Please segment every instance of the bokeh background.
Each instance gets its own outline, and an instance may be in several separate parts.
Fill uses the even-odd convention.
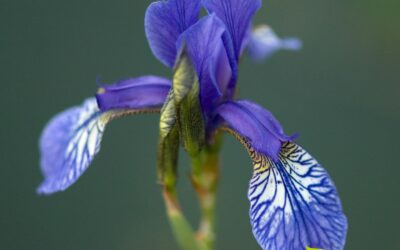
[[[158,115],[147,115],[120,119],[110,124],[103,140],[102,151],[90,168],[74,186],[65,192],[48,197],[37,196],[34,191],[42,179],[39,167],[38,138],[44,125],[56,113],[70,106],[78,104],[96,92],[96,79],[106,83],[130,76],[139,76],[144,74],[171,75],[151,54],[144,33],[143,22],[145,10],[150,1],[124,0],[112,1],[44,0],[38,1],[0,0],[0,65],[1,103],[0,249],[8,250],[31,249],[83,250],[90,249],[178,249],[168,226],[155,172],[158,131]],[[346,249],[354,250],[377,249],[400,249],[399,226],[400,219],[398,145],[400,122],[400,86],[399,82],[400,34],[399,0],[369,0],[334,1],[320,0],[267,0],[254,23],[268,23],[282,36],[298,36],[304,41],[304,49],[298,53],[280,52],[263,64],[254,64],[245,58],[242,62],[240,76],[240,95],[258,102],[273,112],[280,120],[288,133],[300,132],[298,142],[310,151],[329,171],[336,183],[349,221],[349,228]],[[259,249],[252,236],[248,219],[247,185],[251,174],[250,160],[240,144],[227,135],[222,153],[222,179],[220,184],[218,210],[218,237],[217,249]],[[186,177],[189,167],[184,156],[180,163],[181,178],[179,186],[184,208],[192,223],[196,224],[198,212],[196,200]]]

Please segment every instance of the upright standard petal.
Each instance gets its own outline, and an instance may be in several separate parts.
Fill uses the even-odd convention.
[[[45,128],[40,139],[41,163],[41,168],[45,179],[38,189],[38,193],[45,194],[50,194],[55,192],[64,190],[74,183],[84,172],[100,149],[100,144],[105,127],[110,118],[111,113],[102,113],[98,108],[97,103],[95,98],[89,98],[80,106],[71,108],[54,117]]]
[[[231,68],[222,38],[223,35],[226,31],[225,27],[221,20],[216,15],[211,15],[205,17],[182,34],[178,42],[178,47],[182,48],[185,47],[188,55],[196,71],[200,84],[200,94],[201,104],[204,112],[207,113],[224,93],[225,89],[229,82],[232,74]]]
[[[256,12],[261,6],[261,0],[203,0],[203,4],[208,11],[216,14],[225,24],[230,34],[232,39],[236,57],[238,60],[245,45],[247,35],[251,26],[252,18]]]
[[[162,107],[165,100],[171,87],[171,81],[162,77],[150,76],[143,76],[145,77],[132,78],[120,81],[112,85],[102,85],[96,97],[98,102],[99,108],[103,111],[122,109],[159,109]]]
[[[304,149],[292,142],[284,143],[280,151],[278,161],[273,160],[264,154],[254,150],[246,139],[232,130],[227,130],[240,140],[246,147],[253,161],[254,173],[249,185],[248,197],[250,202],[250,217],[253,233],[259,244],[264,250],[297,250],[309,247],[321,249],[340,250],[344,248],[347,230],[347,220],[342,210],[341,203],[334,184],[325,169],[308,153]]]
[[[200,4],[200,0],[164,0],[162,1],[154,2],[147,8],[145,19],[145,31],[151,49],[156,58],[169,67],[173,67],[177,54],[176,43],[179,36],[190,26],[197,22],[201,5]]]
[[[287,50],[298,50],[302,48],[302,43],[299,39],[295,38],[286,38],[280,39],[270,27],[266,25],[261,26],[256,28],[252,33],[249,42],[247,46],[249,56],[256,61],[260,61],[267,58],[277,51],[282,49]]]
[[[218,107],[217,112],[220,117],[226,122],[229,127],[247,139],[252,147],[273,159],[277,160],[282,143],[293,139],[293,137],[287,136],[284,132],[282,127],[276,118],[268,111],[256,104],[248,101],[240,100],[242,101],[231,102],[227,102]]]

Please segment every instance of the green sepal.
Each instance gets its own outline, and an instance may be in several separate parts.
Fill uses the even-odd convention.
[[[177,166],[179,150],[179,132],[177,126],[173,126],[169,134],[165,137],[161,137],[159,142],[158,149],[158,178],[160,183],[164,185],[168,188],[172,188],[175,187],[177,180]]]
[[[199,81],[195,70],[192,63],[186,53],[184,48],[182,50],[177,61],[175,68],[172,87],[174,92],[174,97],[178,124],[182,145],[191,156],[197,155],[203,147],[205,143],[205,129],[204,120],[199,97]]]
[[[172,89],[161,111],[160,126],[160,136],[158,150],[158,170],[157,168],[158,178],[159,182],[169,188],[175,187],[177,179],[177,165],[179,149],[179,134],[178,125],[176,121],[176,110],[174,100],[174,94]]]

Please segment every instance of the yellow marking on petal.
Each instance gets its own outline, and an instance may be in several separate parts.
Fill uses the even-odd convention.
[[[227,127],[223,127],[221,130],[226,132],[234,136],[246,149],[252,160],[253,164],[253,168],[254,174],[258,174],[262,173],[266,171],[270,168],[272,164],[270,159],[266,156],[265,155],[258,152],[251,146],[247,139],[241,136],[237,133],[231,129]]]
[[[291,147],[288,142],[284,144],[281,148],[280,155],[285,158],[289,158],[289,157],[294,154],[292,153],[296,150],[298,150],[298,148],[293,145]]]
[[[306,250],[324,250],[319,248],[314,248],[306,247]]]
[[[271,163],[269,159],[265,155],[255,152],[254,156],[252,158],[253,162],[254,174],[258,174],[262,173],[266,171],[271,167]]]
[[[106,92],[104,88],[99,88],[97,92],[97,94],[102,94]]]

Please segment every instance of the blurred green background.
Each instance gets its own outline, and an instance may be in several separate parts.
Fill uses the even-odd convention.
[[[103,141],[102,151],[90,168],[76,184],[65,192],[48,197],[38,197],[34,191],[42,179],[39,167],[38,138],[44,125],[56,113],[70,106],[78,104],[95,93],[97,76],[104,82],[111,82],[129,76],[139,76],[144,74],[171,75],[151,54],[145,38],[143,24],[145,10],[150,1],[124,0],[114,1],[0,0],[1,161],[0,188],[0,249],[8,250],[21,249],[83,249],[178,249],[168,226],[155,172],[158,131],[158,115],[147,115],[120,119],[109,125]],[[298,36],[304,41],[304,49],[298,53],[280,52],[263,64],[254,64],[246,59],[242,62],[240,74],[240,96],[258,102],[273,112],[280,120],[288,133],[300,132],[299,143],[309,150],[329,171],[336,183],[349,221],[349,229],[346,249],[400,249],[399,226],[400,219],[398,145],[400,122],[400,86],[399,82],[400,34],[399,0],[367,0],[335,1],[319,0],[268,0],[258,14],[254,23],[268,23],[282,36]],[[253,238],[248,220],[247,184],[251,174],[250,160],[240,144],[227,135],[222,153],[222,178],[219,191],[218,216],[218,249],[259,249]],[[180,162],[181,177],[179,187],[185,210],[195,225],[198,213],[196,200],[186,177],[188,171],[187,158]]]

